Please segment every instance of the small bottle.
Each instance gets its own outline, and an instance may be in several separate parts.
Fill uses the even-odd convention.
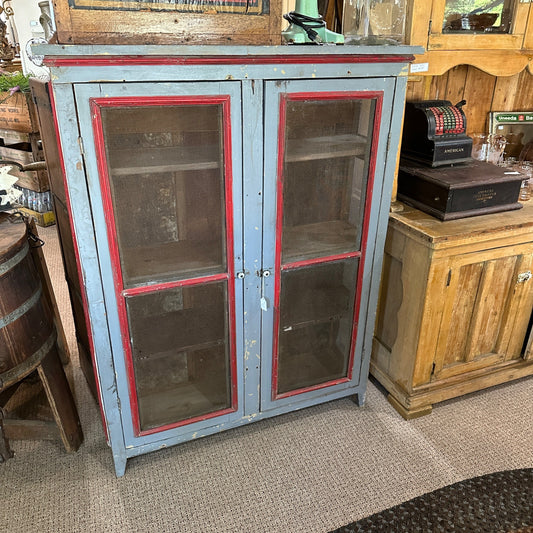
[[[528,179],[527,179],[522,180],[519,196],[519,200],[524,202],[530,200],[531,196],[531,189],[530,184]]]
[[[530,200],[531,196],[531,181],[533,178],[533,166],[531,162],[527,161],[522,161],[520,164],[520,170],[524,177],[522,181],[519,196],[519,200],[524,201]]]

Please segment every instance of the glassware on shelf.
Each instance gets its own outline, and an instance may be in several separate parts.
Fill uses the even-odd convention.
[[[473,141],[472,152],[472,158],[479,161],[487,161],[489,150],[489,135],[484,133],[474,133],[470,135]]]
[[[443,27],[442,29],[444,33],[508,33],[511,29],[513,0],[502,0],[498,1],[490,0],[446,0],[445,6]]]
[[[531,199],[531,189],[533,177],[533,163],[530,161],[522,161],[517,165],[520,170],[524,176],[525,179],[523,179],[519,195],[519,200],[523,201],[527,201]]]
[[[504,155],[505,149],[507,142],[505,136],[496,134],[492,134],[488,136],[488,148],[487,161],[496,165],[501,164],[504,159]]]
[[[343,31],[346,44],[404,44],[405,36],[406,0],[345,0],[343,14]]]

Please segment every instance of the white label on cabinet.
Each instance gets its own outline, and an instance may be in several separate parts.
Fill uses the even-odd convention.
[[[425,63],[415,64],[411,64],[410,67],[410,72],[413,73],[425,72],[429,70],[429,63]]]

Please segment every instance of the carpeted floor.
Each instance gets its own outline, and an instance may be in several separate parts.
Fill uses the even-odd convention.
[[[76,454],[66,454],[58,441],[12,441],[15,457],[0,466],[0,531],[12,533],[75,533],[79,532],[112,533],[190,532],[297,533],[327,532],[445,486],[492,472],[533,467],[533,379],[527,378],[437,405],[431,415],[407,422],[396,413],[377,386],[370,384],[365,407],[359,408],[348,398],[270,419],[130,460],[124,478],[115,478],[110,449],[106,446],[98,411],[77,364],[73,328],[54,226],[40,231],[62,315],[72,353],[71,376],[86,440]]]

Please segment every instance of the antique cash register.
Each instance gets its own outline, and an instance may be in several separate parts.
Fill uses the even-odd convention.
[[[522,176],[518,172],[471,158],[472,139],[466,135],[466,118],[462,108],[464,100],[454,106],[446,99],[406,103],[400,166],[398,180],[398,199],[442,220],[454,219],[522,208],[518,200]]]

